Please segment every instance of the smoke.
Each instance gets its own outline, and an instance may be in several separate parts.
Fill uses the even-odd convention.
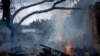
[[[23,34],[23,33],[16,34],[14,38],[10,38],[9,36],[9,39],[5,41],[3,42],[4,39],[3,40],[4,35],[3,37],[0,34],[0,38],[1,36],[0,41],[1,39],[2,38],[3,45],[2,43],[0,46],[0,50],[4,49],[5,50],[9,52],[15,52],[15,53],[19,50],[15,48],[20,48],[21,46],[21,48],[24,52],[25,53],[29,53],[34,52],[34,53],[38,52],[41,48],[39,44],[45,44],[58,50],[64,51],[64,47],[67,41],[70,41],[72,45],[73,48],[80,47],[80,48],[87,47],[92,47],[92,39],[89,19],[88,10],[78,10],[76,11],[72,10],[74,11],[70,10],[66,10],[64,11],[58,10],[56,11],[52,11],[51,14],[56,15],[53,18],[54,21],[55,22],[51,23],[54,28],[54,33],[53,31],[50,37],[49,35],[51,34],[49,33],[45,36],[41,36],[41,35],[35,32],[33,33],[27,33]],[[75,2],[74,7],[78,7],[79,5],[80,4],[81,4],[80,7],[85,8],[87,9],[89,6],[91,2],[86,0],[80,0],[79,3],[76,4]],[[70,6],[70,4],[66,4],[67,1],[59,5],[62,6]],[[49,25],[48,28],[45,23],[44,26],[45,24],[44,28],[46,29],[50,29]],[[60,42],[59,40],[58,42],[59,36],[62,41]],[[94,2],[92,0],[90,1]],[[13,51],[11,50],[12,48],[13,50]],[[21,53],[21,51],[18,52]]]
[[[89,47],[93,47],[92,38],[91,29],[89,15],[89,9],[88,11],[90,4],[91,6],[91,1],[81,0],[79,2],[79,3],[78,3],[73,7],[78,7],[80,3],[80,6],[80,7],[86,9],[84,10],[78,10],[74,11],[76,10],[71,11],[70,16],[66,18],[68,19],[66,19],[64,25],[65,23],[65,27],[64,30],[65,28],[64,33],[64,37],[69,37],[69,38],[72,43],[72,47],[75,48],[79,47],[82,48],[87,47],[85,48]]]
[[[92,39],[91,29],[89,15],[89,10],[88,10],[90,5],[93,5],[92,0],[91,1],[89,0],[90,1],[85,0],[82,0],[78,1],[78,3],[74,4],[73,8],[74,7],[79,7],[85,9],[83,10],[75,10],[77,11],[73,10],[59,11],[60,10],[51,12],[55,15],[57,16],[55,16],[56,20],[55,18],[54,28],[55,30],[52,34],[52,35],[49,40],[48,39],[47,45],[54,48],[58,50],[64,51],[64,47],[68,40],[69,41],[70,41],[72,45],[72,48],[79,48],[77,47],[82,48],[93,48],[93,44]],[[63,42],[59,42],[58,40],[60,36],[63,40]],[[59,6],[66,6],[66,4],[64,3]],[[70,4],[69,5],[70,7]]]
[[[44,43],[46,45],[50,47],[58,50],[63,51],[63,47],[65,47],[61,45],[65,43],[62,43],[62,42],[64,38],[62,36],[63,32],[64,28],[63,30],[64,24],[64,20],[65,22],[66,14],[69,13],[65,10],[66,11],[56,10],[55,10],[50,13],[54,15],[52,18],[54,21],[53,25],[54,31],[51,35],[49,39],[48,38],[48,42]],[[67,4],[64,3],[58,6],[63,6]],[[60,41],[61,39],[61,43]]]
[[[6,32],[4,28],[6,28],[5,26],[2,31],[0,29],[0,38],[1,36],[0,41],[0,51],[4,50],[5,51],[13,53],[22,53],[26,54],[35,53],[39,53],[41,48],[43,48],[39,45],[42,43],[43,44],[48,41],[49,36],[50,38],[51,33],[53,30],[52,26],[53,27],[52,23],[53,25],[53,20],[52,20],[46,19],[48,20],[40,20],[42,21],[37,20],[37,21],[30,24],[30,26],[30,27],[29,26],[29,25],[27,26],[24,27],[24,26],[20,26],[22,27],[22,29],[18,29],[23,31],[22,32],[20,31],[15,34],[14,37],[10,37],[10,32],[6,30]],[[27,28],[29,27],[30,28],[32,28],[30,29],[26,29]],[[23,27],[25,28],[25,29],[24,30]],[[0,27],[1,29],[1,25]],[[3,33],[4,31],[4,35]],[[5,35],[7,36],[4,36]]]

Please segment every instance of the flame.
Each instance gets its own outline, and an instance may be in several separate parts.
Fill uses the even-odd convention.
[[[65,53],[71,55],[71,49],[72,47],[70,42],[67,42],[66,46],[65,47]]]

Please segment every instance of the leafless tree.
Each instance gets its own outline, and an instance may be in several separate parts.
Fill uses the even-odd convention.
[[[26,19],[31,16],[35,14],[43,13],[48,12],[54,10],[78,10],[82,8],[71,8],[61,7],[57,7],[55,6],[65,1],[67,0],[59,0],[55,2],[52,7],[47,9],[38,11],[34,11],[27,15],[23,17],[19,23],[18,22],[18,26]],[[12,16],[11,18],[13,22],[13,20],[17,14],[21,11],[30,7],[42,4],[48,2],[53,2],[54,0],[53,1],[51,0],[52,1],[47,0],[43,0],[43,1],[33,4],[19,8]]]
[[[19,27],[24,20],[31,16],[35,14],[43,13],[52,11],[53,10],[80,10],[82,8],[72,8],[66,7],[68,8],[64,7],[57,7],[56,5],[60,4],[61,3],[67,1],[65,0],[58,0],[54,3],[53,4],[54,0],[44,0],[37,3],[33,4],[32,4],[25,6],[22,7],[15,11],[13,15],[10,15],[10,21],[9,19],[10,23],[9,22],[10,26],[11,27],[9,27],[12,32],[14,32],[12,31]],[[25,9],[29,8],[33,6],[40,5],[44,3],[47,3],[45,2],[49,2],[53,3],[52,7],[50,7],[50,8],[38,11],[34,11],[27,15],[23,17],[20,21],[17,26],[14,27],[13,25],[13,21],[18,13]]]

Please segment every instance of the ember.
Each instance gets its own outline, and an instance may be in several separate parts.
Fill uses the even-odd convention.
[[[72,49],[71,44],[70,42],[69,42],[68,41],[65,47],[65,53],[71,55],[71,50],[72,52],[71,47]]]
[[[37,56],[35,53],[33,56]]]

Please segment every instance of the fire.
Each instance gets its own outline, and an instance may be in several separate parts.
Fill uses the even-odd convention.
[[[71,48],[71,43],[69,42],[68,41],[65,47],[65,53],[71,55],[71,50],[72,46]]]
[[[33,56],[37,56],[35,53]]]

